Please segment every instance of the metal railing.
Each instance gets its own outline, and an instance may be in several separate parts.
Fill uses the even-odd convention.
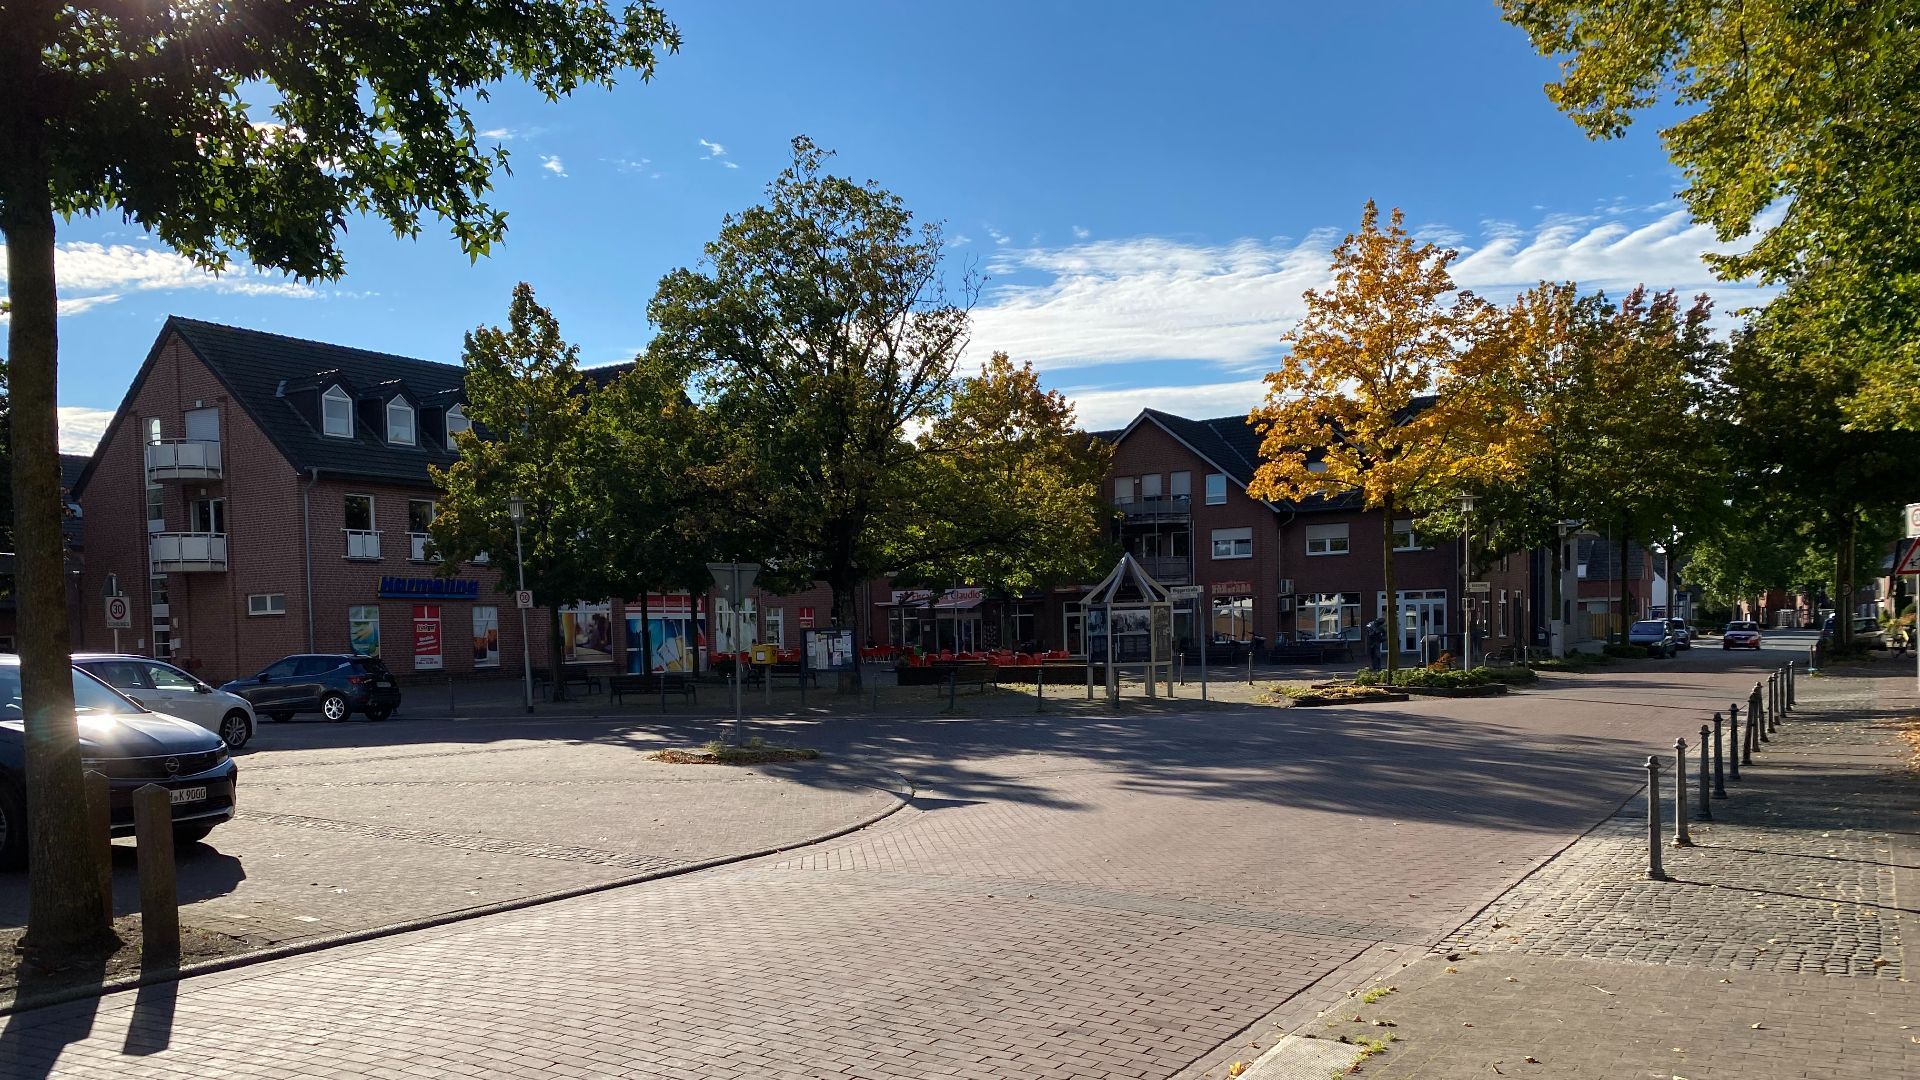
[[[174,480],[208,480],[222,478],[222,444],[216,440],[188,440],[182,439],[148,443],[145,447],[145,469],[149,481]]]
[[[380,532],[376,530],[362,530],[344,529],[347,559],[356,559],[377,560],[381,558],[380,541]]]
[[[228,567],[228,542],[226,533],[202,532],[163,532],[150,535],[150,562],[155,573],[172,572],[225,571]]]

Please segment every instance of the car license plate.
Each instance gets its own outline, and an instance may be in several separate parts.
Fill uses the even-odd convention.
[[[208,790],[205,786],[172,789],[170,793],[171,804],[176,805],[187,803],[203,801],[207,800]]]

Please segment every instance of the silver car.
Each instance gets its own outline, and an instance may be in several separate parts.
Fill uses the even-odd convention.
[[[184,719],[219,735],[233,751],[249,743],[256,728],[256,716],[250,703],[238,695],[218,690],[170,663],[136,655],[82,653],[73,656],[74,665],[89,672],[150,710]]]

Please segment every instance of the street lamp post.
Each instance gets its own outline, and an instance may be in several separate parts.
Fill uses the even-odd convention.
[[[1463,494],[1457,498],[1463,517],[1462,550],[1462,574],[1463,670],[1472,670],[1472,636],[1474,624],[1470,603],[1469,592],[1471,588],[1470,533],[1471,516],[1475,503],[1475,495]]]
[[[521,496],[515,495],[509,498],[510,515],[514,524],[517,580],[520,593],[525,591],[522,525],[525,515],[525,502]],[[526,607],[520,606],[516,597],[516,606],[520,617],[523,659],[523,684],[525,709],[528,714],[533,713],[533,703],[530,658],[530,643]]]
[[[1566,575],[1572,566],[1573,560],[1567,546],[1567,539],[1570,532],[1578,528],[1581,523],[1571,520],[1562,520],[1556,523],[1557,535],[1557,546],[1555,550],[1553,592],[1553,610],[1550,622],[1550,651],[1555,658],[1562,658],[1566,655],[1569,626],[1566,591]]]

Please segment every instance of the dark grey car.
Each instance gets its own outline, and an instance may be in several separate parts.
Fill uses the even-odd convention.
[[[376,722],[387,718],[399,707],[402,696],[395,677],[378,658],[353,654],[296,654],[279,660],[254,676],[231,681],[220,688],[247,699],[258,714],[276,721],[290,720],[295,714],[316,712],[329,721],[340,722],[357,712]]]

